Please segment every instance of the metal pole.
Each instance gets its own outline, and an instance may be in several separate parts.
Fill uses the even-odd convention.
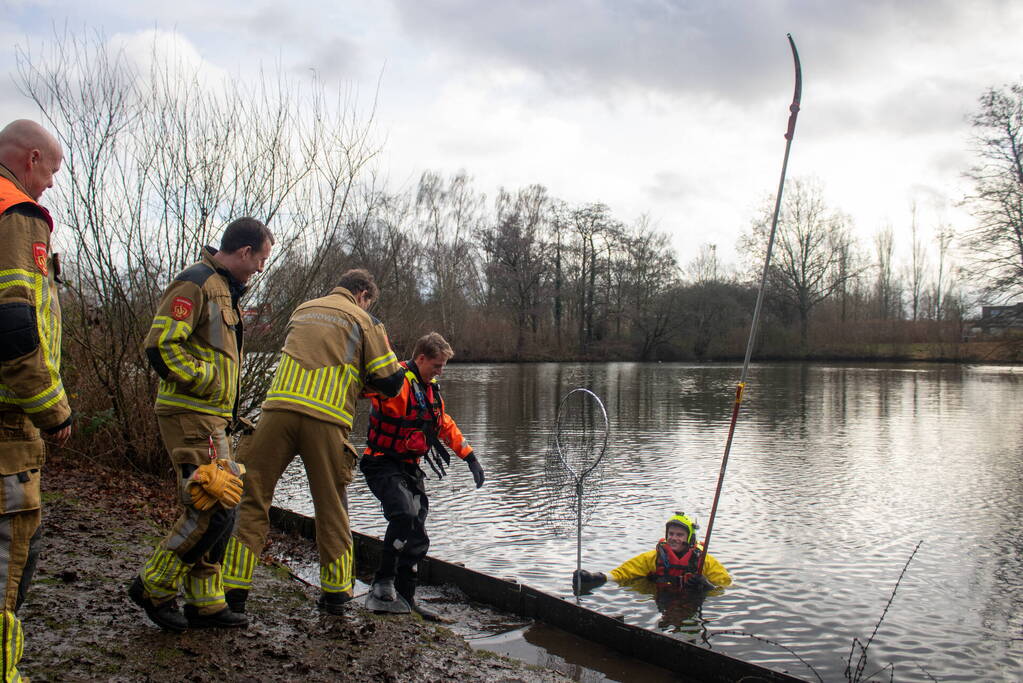
[[[802,77],[799,56],[791,34],[787,34],[794,62],[795,72],[795,87],[786,134],[786,144],[764,264],[741,374],[736,389],[731,420],[704,542],[703,554],[701,554],[699,571],[702,571],[704,560],[709,550],[712,532],[740,407],[742,400],[763,302],[782,199],[788,161],[798,113],[800,108]]]
[[[581,571],[581,546],[582,542],[581,538],[582,520],[583,510],[582,512],[583,498],[583,482],[580,477],[576,485],[577,507],[577,573],[574,575],[579,576],[578,572]],[[577,593],[581,592],[581,581],[577,589]]]

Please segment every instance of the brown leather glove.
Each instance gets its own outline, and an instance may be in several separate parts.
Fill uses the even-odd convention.
[[[219,459],[213,462],[198,467],[189,480],[188,489],[191,495],[193,506],[200,510],[205,511],[210,509],[218,502],[226,508],[233,508],[239,503],[243,489],[243,485],[240,477],[245,471],[244,465],[225,459]]]

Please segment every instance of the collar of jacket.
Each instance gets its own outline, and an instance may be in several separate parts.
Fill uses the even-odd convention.
[[[339,295],[349,300],[354,304],[357,305],[355,297],[350,290],[346,289],[348,288],[338,286],[333,289],[330,293],[332,295]]]
[[[346,288],[338,286],[331,290],[330,295],[338,295],[343,297],[350,301],[354,305],[361,310],[364,310],[359,305],[353,293]],[[365,311],[374,325],[380,324],[380,320],[375,316],[367,311]]]
[[[32,199],[23,185],[11,169],[0,163],[0,176],[10,181],[18,191],[25,195],[37,208],[43,212],[45,219],[48,224],[50,232],[52,233],[54,226],[52,218],[48,210],[37,201]]]
[[[437,379],[435,378],[428,383],[423,380],[419,370],[413,359],[408,359],[410,360],[402,361],[400,364],[413,373],[419,383],[424,386],[429,384],[433,385],[437,385]]]
[[[218,273],[225,277],[228,282],[232,297],[232,301],[236,304],[240,298],[247,290],[247,286],[237,281],[227,268],[225,268],[216,257],[218,251],[211,246],[205,245],[203,252],[203,261]]]
[[[28,196],[28,192],[27,191],[13,171],[0,162],[0,175],[13,182],[17,189]]]

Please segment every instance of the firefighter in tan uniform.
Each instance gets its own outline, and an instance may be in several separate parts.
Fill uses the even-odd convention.
[[[170,631],[182,631],[187,627],[230,627],[247,625],[246,617],[233,613],[225,603],[220,564],[241,494],[243,469],[234,464],[227,436],[228,425],[236,418],[242,349],[242,326],[239,300],[251,275],[262,271],[274,241],[267,227],[254,218],[239,218],[227,226],[218,251],[206,246],[202,260],[179,273],[163,294],[144,346],[150,364],[161,378],[155,406],[161,435],[177,475],[178,493],[184,511],[129,586],[128,593],[154,623]],[[175,604],[179,588],[184,590],[184,616]]]
[[[53,222],[47,210],[36,203],[60,167],[63,157],[59,143],[35,122],[19,119],[0,131],[0,272],[0,504],[0,580],[4,593],[0,643],[0,664],[4,681],[23,681],[17,667],[23,652],[23,630],[16,613],[24,598],[34,567],[41,520],[40,474],[46,451],[40,432],[59,445],[65,442],[71,433],[71,412],[60,375],[61,343],[61,320],[57,291],[57,271],[49,248]]]
[[[268,513],[278,479],[296,455],[301,455],[315,509],[315,528],[320,562],[321,608],[336,615],[353,594],[353,544],[347,509],[347,492],[357,461],[356,451],[348,441],[357,399],[365,384],[388,396],[394,396],[402,385],[404,372],[391,349],[382,323],[367,312],[379,291],[370,273],[360,269],[345,272],[329,295],[301,304],[292,314],[280,360],[254,433],[239,450],[238,460],[247,468],[245,489],[234,533],[228,544],[224,566],[224,582],[230,607],[237,612],[244,612],[256,561],[264,547],[269,527]]]

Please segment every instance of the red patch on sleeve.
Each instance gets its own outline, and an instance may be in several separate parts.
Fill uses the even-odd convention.
[[[44,275],[48,275],[47,259],[48,255],[48,250],[46,244],[41,242],[37,242],[32,244],[33,254],[33,259],[40,272]]]
[[[173,300],[171,308],[171,313],[174,320],[183,320],[190,317],[193,307],[193,303],[189,298],[179,296]]]

